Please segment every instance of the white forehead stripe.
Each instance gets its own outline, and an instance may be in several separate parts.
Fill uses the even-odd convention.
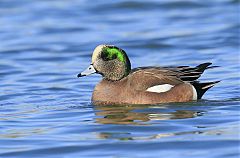
[[[100,45],[96,47],[93,52],[92,59],[92,63],[95,61],[98,55],[102,50],[105,46],[106,48],[106,45]]]
[[[172,87],[175,87],[173,85],[167,84],[163,84],[161,85],[157,85],[149,88],[145,91],[160,93],[169,91]]]

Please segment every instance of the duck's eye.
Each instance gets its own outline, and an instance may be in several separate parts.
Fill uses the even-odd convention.
[[[117,55],[115,54],[113,54],[111,58],[112,58],[112,60],[117,58]]]
[[[109,60],[108,57],[108,53],[106,52],[102,52],[101,54],[101,58],[105,61]]]

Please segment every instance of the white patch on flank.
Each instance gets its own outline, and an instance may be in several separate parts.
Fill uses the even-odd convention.
[[[192,85],[191,84],[193,91],[193,96],[192,100],[197,100],[197,92],[194,86]]]
[[[160,93],[168,91],[173,87],[175,86],[168,84],[163,84],[161,85],[157,85],[149,88],[145,91]]]

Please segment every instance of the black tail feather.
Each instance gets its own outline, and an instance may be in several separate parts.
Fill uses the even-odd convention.
[[[193,85],[197,92],[197,96],[198,98],[196,99],[201,99],[201,98],[205,92],[219,82],[221,81],[216,81],[210,82],[200,83],[199,81],[195,81],[191,83]]]
[[[201,64],[197,66],[196,65],[197,71],[202,72],[206,69],[210,68],[211,67],[207,67],[213,63],[208,62],[206,63]]]
[[[213,63],[208,62],[206,63],[204,63],[199,65],[195,67],[185,67],[187,66],[178,67],[182,74],[181,74],[180,78],[184,81],[193,81],[197,80],[206,69],[210,69],[218,67],[219,66],[209,66]]]

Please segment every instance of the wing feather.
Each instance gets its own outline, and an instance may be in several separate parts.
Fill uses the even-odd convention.
[[[184,82],[191,82],[197,80],[201,75],[204,71],[204,70],[210,68],[214,68],[208,66],[212,64],[213,63],[204,63],[194,67],[187,66],[169,67],[140,67],[133,69],[129,75],[129,76],[131,83],[130,83],[133,88],[134,86],[136,90],[146,90],[150,87],[163,84],[177,85]]]

